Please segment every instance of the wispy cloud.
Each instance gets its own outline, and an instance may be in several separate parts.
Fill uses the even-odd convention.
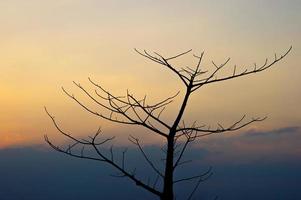
[[[277,161],[277,162],[289,159],[301,159],[301,128],[297,126],[293,126],[289,127],[285,127],[277,129],[264,131],[248,131],[244,133],[238,134],[234,134],[229,137],[222,136],[216,137],[207,140],[203,142],[201,141],[200,145],[195,145],[198,147],[204,148],[210,153],[203,159],[208,159],[210,162],[217,163],[221,162],[230,164],[237,163],[243,163],[247,164],[249,163],[258,162],[260,159],[262,162]]]
[[[289,127],[285,127],[277,129],[266,131],[256,131],[252,130],[245,133],[243,137],[272,137],[283,136],[287,136],[289,137],[294,134],[300,134],[301,128],[301,127],[297,126],[291,126]]]

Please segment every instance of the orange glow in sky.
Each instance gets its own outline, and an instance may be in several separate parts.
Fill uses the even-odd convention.
[[[128,132],[116,125],[98,119],[86,113],[63,94],[60,87],[64,86],[68,91],[84,98],[72,83],[73,80],[80,82],[88,88],[93,89],[87,80],[89,76],[117,94],[124,94],[127,89],[140,96],[147,94],[150,100],[157,100],[182,90],[181,84],[173,74],[161,67],[144,59],[133,51],[133,48],[157,51],[168,57],[188,49],[193,49],[193,53],[198,54],[205,50],[204,66],[212,67],[211,61],[222,62],[226,57],[231,57],[230,66],[237,65],[242,70],[256,62],[263,63],[266,57],[273,59],[275,52],[282,53],[292,44],[294,49],[289,56],[268,71],[237,80],[211,85],[193,95],[185,116],[187,120],[207,123],[222,122],[229,123],[246,113],[249,117],[269,115],[269,119],[255,126],[269,129],[286,126],[296,126],[301,124],[301,110],[299,105],[301,97],[300,87],[301,39],[300,8],[294,6],[294,1],[236,1],[232,0],[215,3],[208,1],[174,1],[170,7],[171,1],[98,1],[92,0],[84,1],[76,0],[46,1],[32,0],[25,1],[11,0],[0,2],[0,20],[1,24],[0,41],[0,149],[15,145],[44,144],[43,135],[46,133],[56,138],[56,132],[43,109],[45,105],[65,128],[79,135],[96,130],[99,125],[109,134],[123,135],[127,138]],[[191,54],[179,60],[177,65],[194,65],[196,60]],[[167,120],[174,118],[173,111],[182,98],[183,91],[165,116]],[[156,141],[156,138],[147,136],[149,141]]]

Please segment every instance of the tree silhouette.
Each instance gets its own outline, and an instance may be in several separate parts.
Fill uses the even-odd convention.
[[[93,115],[112,122],[129,125],[141,126],[164,138],[166,143],[166,149],[164,153],[164,169],[160,170],[145,151],[138,138],[129,135],[129,141],[133,143],[139,150],[147,163],[157,175],[150,180],[144,181],[136,175],[135,170],[129,168],[125,165],[126,161],[126,151],[123,151],[118,161],[114,156],[113,148],[107,149],[108,152],[104,153],[103,145],[112,141],[115,137],[111,137],[104,139],[98,139],[101,133],[100,129],[92,136],[86,139],[79,139],[64,131],[58,124],[54,117],[45,109],[46,112],[51,119],[55,127],[62,135],[71,140],[71,143],[66,147],[61,147],[56,145],[45,135],[46,142],[55,150],[74,157],[93,160],[103,162],[115,168],[118,172],[117,177],[126,177],[131,180],[138,186],[155,195],[162,200],[171,200],[175,199],[174,190],[174,185],[186,181],[195,180],[196,183],[187,199],[191,199],[201,182],[210,177],[212,173],[210,168],[206,171],[200,174],[175,180],[174,175],[176,168],[186,163],[183,156],[188,146],[194,141],[202,137],[217,133],[221,133],[235,131],[255,122],[263,121],[265,117],[252,118],[247,121],[245,115],[230,125],[226,126],[218,124],[213,128],[203,125],[199,125],[195,122],[191,125],[187,125],[182,118],[191,94],[195,92],[205,85],[232,79],[263,71],[269,68],[281,60],[292,50],[291,46],[284,54],[279,56],[275,55],[274,59],[270,63],[267,58],[262,65],[258,66],[255,63],[252,69],[248,69],[239,72],[235,65],[231,74],[224,76],[220,74],[221,70],[226,66],[230,59],[229,57],[224,63],[218,65],[212,61],[214,70],[203,70],[201,63],[204,55],[204,51],[200,56],[194,55],[197,60],[197,64],[194,68],[186,67],[179,69],[170,64],[170,61],[185,55],[191,52],[190,50],[171,57],[165,57],[158,53],[151,53],[134,49],[137,53],[146,58],[167,68],[177,76],[186,88],[184,97],[173,122],[170,124],[162,120],[161,115],[167,105],[169,105],[179,93],[153,104],[149,104],[145,97],[140,99],[131,94],[127,91],[126,96],[116,96],[89,78],[90,83],[96,88],[95,94],[92,94],[78,83],[74,83],[89,99],[103,109],[103,113],[98,112],[81,101],[81,100],[62,88],[64,93],[84,109]],[[89,155],[85,154],[85,148],[91,147],[97,154]],[[82,148],[75,148],[80,145]]]

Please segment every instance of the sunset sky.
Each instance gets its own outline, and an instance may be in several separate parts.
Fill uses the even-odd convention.
[[[280,156],[301,159],[300,137],[301,131],[301,111],[300,107],[301,93],[301,66],[301,0],[225,0],[221,1],[209,0],[163,1],[139,0],[106,1],[101,0],[10,0],[0,2],[0,95],[0,151],[13,148],[45,146],[44,135],[48,135],[58,143],[63,143],[64,138],[60,137],[44,110],[44,105],[54,115],[62,127],[78,136],[88,136],[100,126],[106,135],[116,135],[121,145],[128,145],[127,136],[133,133],[144,139],[145,144],[156,144],[159,139],[141,130],[130,129],[102,120],[90,115],[67,97],[61,90],[62,86],[85,102],[88,100],[71,81],[79,82],[89,90],[95,89],[88,81],[88,76],[117,95],[124,95],[127,89],[138,96],[143,97],[146,93],[151,103],[180,91],[180,94],[163,116],[167,121],[174,119],[185,89],[178,78],[165,68],[142,57],[135,52],[133,48],[158,52],[168,57],[192,48],[192,53],[186,55],[174,64],[181,66],[193,66],[197,62],[193,55],[205,51],[202,67],[213,70],[212,62],[221,63],[230,56],[229,71],[237,64],[237,70],[252,69],[254,62],[261,65],[268,57],[272,62],[275,53],[282,54],[292,45],[293,49],[287,57],[267,71],[246,77],[210,85],[201,89],[192,96],[185,114],[185,120],[192,122],[196,120],[201,123],[214,125],[218,123],[229,124],[246,114],[248,119],[260,116],[268,116],[267,120],[249,126],[238,133],[209,138],[205,138],[204,147],[216,152],[224,148],[225,154],[217,156],[215,160],[208,158],[208,162],[224,162],[228,159],[241,158],[237,148],[246,156],[253,158],[258,154],[263,154],[270,158],[274,157],[276,146],[281,149]],[[263,133],[267,133],[267,138],[261,139]],[[254,137],[245,135],[254,133]],[[249,160],[245,157],[240,160]]]
[[[170,72],[157,64],[149,62],[134,52],[133,48],[160,52],[167,57],[192,48],[195,55],[205,51],[204,64],[209,69],[213,67],[211,61],[221,62],[231,56],[230,69],[236,64],[242,71],[247,66],[252,67],[254,62],[263,64],[265,57],[273,59],[275,53],[283,53],[293,44],[293,50],[289,56],[268,71],[247,77],[209,86],[201,90],[192,98],[186,114],[190,120],[197,120],[203,123],[210,123],[235,120],[243,114],[253,117],[266,115],[270,118],[263,123],[253,125],[261,129],[269,129],[300,125],[301,120],[301,110],[299,106],[301,96],[300,87],[300,43],[301,25],[300,2],[295,0],[285,1],[268,0],[264,1],[172,1],[99,1],[93,0],[83,1],[77,0],[45,1],[31,0],[26,1],[13,0],[0,2],[1,37],[0,58],[1,72],[0,76],[1,106],[0,126],[1,148],[13,145],[24,145],[42,143],[44,133],[52,134],[54,130],[43,109],[45,105],[67,128],[80,134],[96,129],[100,125],[107,131],[121,132],[118,127],[88,115],[63,94],[59,87],[63,86],[74,94],[81,94],[72,84],[72,80],[84,83],[91,88],[87,81],[88,76],[117,94],[124,94],[127,89],[140,96],[147,94],[150,99],[159,99],[183,89],[180,81]],[[180,64],[193,65],[196,61],[191,54],[185,57]]]

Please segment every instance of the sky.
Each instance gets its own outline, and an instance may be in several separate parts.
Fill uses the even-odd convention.
[[[191,147],[185,156],[188,160],[193,158],[194,162],[186,166],[184,170],[179,170],[176,174],[176,178],[204,171],[212,165],[213,175],[206,181],[201,183],[200,188],[196,191],[195,199],[213,199],[217,196],[221,199],[246,199],[297,200],[301,198],[300,187],[300,175],[301,160],[296,155],[283,151],[290,148],[300,148],[300,128],[290,128],[273,130],[272,132],[257,132],[247,133],[227,139],[208,142],[202,142],[202,147]],[[41,146],[29,147],[7,148],[0,151],[1,163],[0,174],[1,178],[0,187],[0,195],[2,200],[17,200],[21,199],[38,200],[63,199],[71,200],[92,199],[120,199],[131,200],[142,199],[149,200],[156,199],[151,195],[138,188],[127,179],[109,176],[118,173],[102,163],[86,160],[71,158],[53,151],[46,150]],[[130,169],[136,168],[137,175],[145,180],[149,176],[153,182],[154,175],[145,162],[136,162],[143,159],[142,155],[134,148],[128,149],[126,166]],[[183,185],[177,185],[175,191],[177,199],[186,199],[194,183],[189,182]],[[144,147],[145,152],[150,155],[157,165],[160,161],[161,149],[154,145]],[[120,154],[123,148],[115,147],[115,152]],[[244,145],[249,151],[240,150],[239,145]],[[278,152],[271,148],[272,144],[277,145]],[[282,141],[289,141],[289,137],[295,141],[289,144]],[[257,146],[257,151],[249,150],[255,146]]]
[[[300,137],[301,111],[299,103],[301,98],[300,80],[301,46],[301,2],[297,0],[256,0],[252,1],[242,0],[215,1],[203,0],[172,1],[128,0],[121,1],[87,0],[62,0],[58,1],[42,0],[12,0],[0,2],[0,21],[1,25],[0,38],[0,153],[4,158],[11,157],[15,162],[19,162],[18,149],[24,149],[37,164],[40,153],[50,154],[44,139],[45,133],[60,145],[66,141],[59,135],[44,110],[45,105],[61,126],[76,136],[85,137],[94,132],[100,125],[107,136],[117,135],[116,144],[123,146],[131,145],[127,139],[130,133],[136,135],[143,139],[145,145],[157,145],[161,140],[141,129],[130,128],[102,120],[87,113],[61,91],[62,86],[85,102],[90,105],[88,100],[71,81],[79,82],[90,91],[95,88],[88,82],[88,76],[118,96],[125,94],[127,89],[136,95],[142,97],[146,94],[151,103],[180,91],[180,94],[165,112],[163,118],[168,121],[175,119],[175,114],[184,93],[184,87],[176,76],[161,66],[144,59],[135,52],[134,48],[151,52],[158,52],[168,57],[192,48],[192,52],[174,63],[180,66],[195,65],[193,54],[205,53],[202,66],[213,70],[212,62],[221,63],[230,56],[229,71],[236,64],[241,71],[256,64],[264,63],[265,58],[273,59],[275,53],[282,54],[292,45],[293,49],[287,57],[267,71],[230,81],[209,85],[203,88],[193,95],[184,114],[185,121],[192,122],[196,120],[201,123],[213,125],[217,123],[229,124],[246,114],[248,119],[259,116],[269,116],[264,122],[253,124],[236,133],[209,137],[196,144],[195,148],[205,148],[209,153],[205,163],[215,163],[218,167],[235,165],[231,161],[235,160],[240,167],[247,163],[259,172],[263,167],[257,164],[257,157],[267,161],[266,167],[270,166],[277,171],[283,166],[284,173],[295,172],[290,166],[300,166]],[[8,173],[9,167],[0,167],[0,171]],[[13,184],[6,186],[11,189]],[[282,184],[275,186],[281,188]]]

